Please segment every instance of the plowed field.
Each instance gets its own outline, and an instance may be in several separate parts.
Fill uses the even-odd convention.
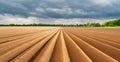
[[[0,62],[120,62],[120,28],[88,28],[70,27],[0,27]]]

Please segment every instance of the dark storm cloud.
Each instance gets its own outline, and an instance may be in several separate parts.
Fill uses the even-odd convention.
[[[43,18],[48,18],[65,19],[80,18],[84,18],[88,19],[86,18],[97,19],[118,18],[120,17],[120,1],[118,0],[0,0],[0,15],[4,16],[4,14],[9,14],[13,16],[16,16],[17,15],[21,17],[26,17],[26,18],[30,17]]]
[[[93,0],[74,0],[76,1],[72,0],[0,0],[0,13],[4,13],[15,14],[25,16],[33,16],[42,17],[57,18],[90,18],[105,17],[109,17],[120,16],[119,13],[120,15],[120,10],[119,5],[120,7],[120,1],[118,0],[103,0],[99,1]]]

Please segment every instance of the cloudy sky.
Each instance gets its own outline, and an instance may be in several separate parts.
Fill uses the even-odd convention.
[[[115,19],[120,18],[120,0],[0,0],[0,24],[9,24],[14,23],[18,24],[35,23],[52,23],[57,24],[55,23],[62,24],[74,24],[90,22],[99,22],[101,23],[107,20]]]

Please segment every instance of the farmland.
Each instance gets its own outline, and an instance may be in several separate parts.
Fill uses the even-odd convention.
[[[96,28],[90,27],[91,28],[85,27],[28,27],[21,27],[23,26],[17,27],[6,27],[2,26],[1,28],[0,26],[0,62],[120,62],[120,28],[103,28],[105,27],[99,28],[100,27]]]

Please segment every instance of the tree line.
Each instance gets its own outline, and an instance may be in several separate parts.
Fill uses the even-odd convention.
[[[87,27],[100,27],[113,26],[111,27],[116,26],[120,26],[120,19],[115,20],[109,21],[108,21],[102,24],[98,23],[93,23],[79,24],[68,24],[70,25],[62,24],[44,24],[40,23],[36,24],[37,23],[29,24],[0,24],[0,26],[73,26],[74,28],[74,26]]]
[[[85,26],[81,24],[67,24],[69,25],[63,24],[44,24],[40,23],[36,24],[38,23],[35,23],[31,24],[0,24],[0,26]]]
[[[116,19],[118,20],[114,20],[103,23],[102,27],[103,26],[120,26],[120,19]]]
[[[91,27],[111,27],[120,26],[120,19],[115,19],[117,20],[113,20],[102,23],[104,24],[96,23],[87,23],[86,26]]]

